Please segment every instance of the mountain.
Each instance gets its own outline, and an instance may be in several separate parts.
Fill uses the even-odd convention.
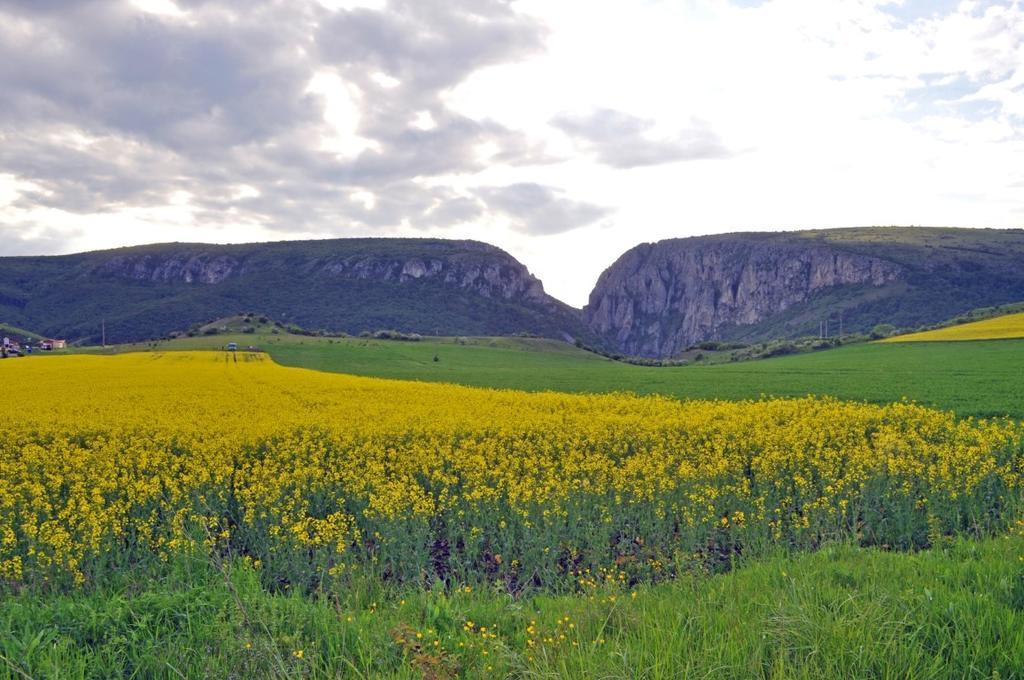
[[[108,341],[121,342],[154,338],[216,318],[251,310],[307,328],[354,333],[392,328],[407,332],[456,335],[509,335],[524,332],[559,338],[588,336],[577,311],[545,294],[542,283],[508,253],[482,242],[429,239],[337,239],[237,245],[161,244],[61,256],[0,258],[0,321],[75,340],[97,343],[104,322]]]
[[[123,342],[154,338],[246,310],[307,328],[354,333],[384,329],[442,335],[510,335],[525,332],[560,339],[574,338],[624,355],[669,357],[696,343],[709,340],[752,341],[817,334],[827,320],[829,333],[867,331],[880,322],[906,329],[933,324],[975,308],[1024,300],[1024,230],[909,228],[860,228],[773,233],[740,233],[667,240],[630,249],[602,274],[582,313],[547,295],[540,281],[508,253],[482,242],[429,239],[342,239],[235,245],[161,244],[61,256],[0,258],[0,322],[78,341],[98,342],[104,322],[108,341]]]
[[[772,233],[739,233],[668,240],[640,245],[625,253],[601,275],[582,314],[586,323],[607,345],[627,355],[668,357],[695,343],[710,340],[750,341],[817,334],[827,320],[830,333],[867,331],[880,322],[906,328],[935,323],[977,307],[1024,300],[1024,230],[880,227]]]

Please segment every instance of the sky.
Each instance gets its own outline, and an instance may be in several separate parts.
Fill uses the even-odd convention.
[[[720,232],[878,225],[1021,227],[1024,223],[1024,0],[190,0],[0,0],[0,255],[55,254],[156,242],[239,242],[355,236],[469,238],[496,244],[524,262],[553,296],[582,307],[599,274],[626,250],[642,242]]]

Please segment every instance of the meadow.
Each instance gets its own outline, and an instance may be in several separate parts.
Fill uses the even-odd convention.
[[[619,363],[554,340],[519,338],[426,339],[416,342],[347,338],[321,338],[270,333],[187,338],[156,343],[157,350],[215,349],[232,340],[245,347],[254,343],[283,365],[356,375],[536,391],[591,392],[629,392],[695,399],[757,399],[762,396],[801,397],[811,394],[882,404],[907,399],[964,416],[987,417],[1006,415],[1024,419],[1024,340],[997,340],[962,343],[862,343],[819,352],[736,363],[674,367],[645,367]],[[124,346],[124,350],[137,351],[145,346]]]
[[[1010,419],[977,420],[908,403],[881,405],[810,397],[728,402],[623,394],[530,393],[346,376],[279,366],[262,353],[158,352],[9,361],[0,366],[5,387],[19,395],[19,410],[0,413],[0,631],[4,632],[0,676],[49,675],[57,668],[79,669],[72,674],[225,675],[244,669],[254,674],[372,677],[581,677],[594,673],[648,677],[695,675],[800,677],[823,672],[944,676],[1012,674],[1024,656],[1021,622],[1024,595],[1020,531],[1024,427]],[[723,639],[720,632],[742,621],[761,622]],[[881,586],[886,570],[908,578]]]

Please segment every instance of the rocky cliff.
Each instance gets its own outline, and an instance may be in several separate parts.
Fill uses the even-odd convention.
[[[378,243],[378,250],[362,248],[351,251],[356,242],[339,244],[338,251],[291,261],[295,277],[322,277],[328,279],[374,281],[399,284],[432,280],[486,297],[526,301],[543,306],[558,306],[558,302],[545,294],[542,283],[508,253],[487,244],[470,241],[443,242],[443,249],[432,248],[437,242],[426,240],[421,242],[422,254],[411,253],[404,247],[400,253],[391,253],[392,246],[407,246],[417,242],[396,240],[390,243],[378,239],[362,241],[359,245]],[[291,248],[269,243],[265,249],[255,250],[244,247],[204,246],[185,246],[172,253],[153,253],[143,250],[127,249],[102,260],[89,270],[88,274],[154,283],[219,284],[233,278],[258,277],[262,271],[273,266],[272,251],[288,252]]]
[[[583,313],[586,324],[616,350],[627,354],[652,357],[670,356],[700,341],[742,337],[748,339],[817,333],[820,323],[828,319],[835,330],[843,317],[848,331],[860,331],[882,322],[904,325],[942,320],[973,306],[1009,301],[1024,293],[1024,260],[1020,259],[1024,236],[1020,231],[993,232],[965,230],[875,230],[867,229],[769,234],[739,234],[671,240],[637,246],[623,255],[601,276]],[[1009,249],[1001,250],[993,242],[1008,237]]]

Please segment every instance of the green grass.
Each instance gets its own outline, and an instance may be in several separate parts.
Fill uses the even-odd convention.
[[[170,564],[160,579],[126,574],[120,588],[60,595],[14,594],[0,599],[0,678],[213,677],[418,678],[588,678],[1008,678],[1019,677],[1024,663],[1024,538],[1014,536],[980,542],[959,541],[925,552],[907,555],[833,544],[813,554],[770,557],[718,576],[693,576],[631,593],[628,588],[598,589],[586,596],[536,595],[522,600],[489,591],[388,591],[377,585],[357,587],[331,597],[268,594],[259,587],[257,574],[240,563],[218,569],[205,562]]]
[[[1024,419],[1024,340],[977,341],[969,343],[876,343],[852,345],[832,350],[754,361],[715,365],[656,368],[619,363],[556,341],[519,338],[471,339],[460,345],[452,339],[431,339],[418,342],[385,341],[355,338],[333,339],[286,335],[248,334],[193,337],[158,343],[158,349],[215,349],[230,341],[260,346],[282,365],[386,378],[448,382],[487,387],[576,392],[630,391],[643,394],[658,393],[685,398],[756,399],[763,395],[780,396],[830,395],[845,399],[887,403],[905,398],[966,416],[988,417],[1002,414]],[[142,350],[153,345],[128,345],[107,351]]]

